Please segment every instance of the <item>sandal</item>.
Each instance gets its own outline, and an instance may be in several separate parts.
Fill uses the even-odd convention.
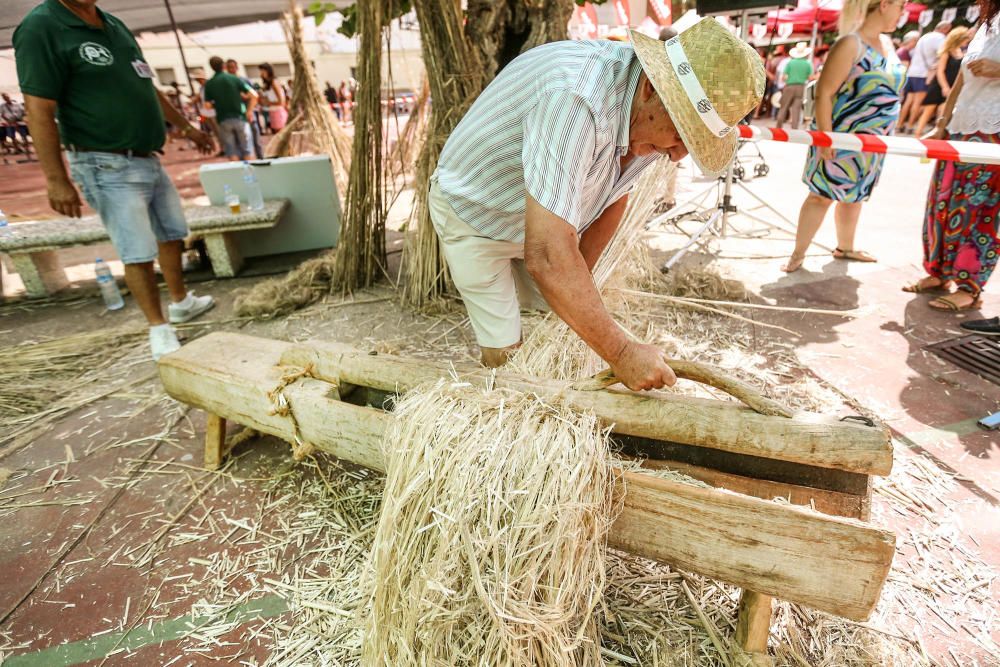
[[[782,271],[789,273],[794,272],[801,268],[804,262],[805,256],[797,256],[793,253],[789,258],[788,262],[782,267]]]
[[[878,262],[876,258],[864,251],[858,250],[845,250],[837,247],[832,253],[834,258],[840,260],[854,261],[866,263],[871,263]]]
[[[952,281],[945,281],[933,276],[926,276],[911,284],[906,285],[901,288],[903,292],[917,294],[932,292],[949,292],[948,284]],[[929,281],[937,281],[934,285]]]
[[[977,296],[969,303],[964,305],[960,305],[948,297],[938,297],[929,302],[929,306],[933,309],[941,311],[947,311],[954,312],[970,310],[979,310],[982,306],[982,299]]]

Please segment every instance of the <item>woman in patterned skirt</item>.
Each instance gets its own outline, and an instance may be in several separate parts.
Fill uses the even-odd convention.
[[[831,49],[816,88],[814,130],[884,135],[891,134],[899,114],[901,93],[905,78],[905,70],[897,57],[891,40],[883,33],[895,31],[905,0],[846,0],[841,15],[841,36]],[[837,150],[827,147],[811,147],[802,178],[810,192],[800,210],[795,249],[783,270],[790,273],[801,267],[806,253],[831,204],[836,202],[835,215],[838,244],[833,254],[836,259],[873,262],[876,258],[854,247],[855,234],[862,203],[868,199],[879,178],[885,155]]]
[[[980,294],[996,265],[1000,248],[998,221],[1000,217],[1000,166],[938,161],[928,194],[923,230],[924,268],[929,275],[903,290],[912,293],[935,291],[948,292],[928,303],[932,308],[953,311],[978,309],[981,305]],[[982,23],[970,45],[937,127],[935,138],[988,143],[1000,147],[1000,0],[980,0],[980,13]]]

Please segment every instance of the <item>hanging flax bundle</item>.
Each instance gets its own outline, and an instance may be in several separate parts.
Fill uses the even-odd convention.
[[[383,30],[385,26],[384,2],[360,2],[355,6],[360,44],[357,72],[359,82],[354,110],[355,131],[353,145],[351,169],[341,235],[338,246],[334,271],[334,286],[348,292],[357,288],[371,285],[384,270],[386,262],[385,239],[385,223],[386,213],[383,188],[382,101],[381,83]]]
[[[283,315],[305,306],[335,290],[349,291],[372,283],[385,267],[385,207],[383,193],[381,79],[383,4],[377,3],[359,3],[358,16],[361,45],[358,71],[360,79],[355,110],[355,137],[345,147],[354,154],[346,162],[333,155],[345,155],[344,144],[335,138],[344,134],[323,98],[302,40],[301,11],[295,6],[283,19],[296,65],[295,87],[299,94],[293,97],[293,106],[301,110],[293,121],[295,127],[312,130],[316,141],[322,143],[333,158],[335,169],[338,162],[350,165],[349,181],[343,190],[338,177],[338,189],[346,192],[345,213],[338,247],[335,251],[304,262],[284,277],[261,282],[237,297],[233,308],[239,316],[266,318]],[[274,138],[280,143],[291,137],[290,133]]]
[[[414,215],[416,231],[408,237],[404,250],[403,263],[407,277],[402,295],[404,303],[412,307],[421,307],[441,296],[447,286],[447,270],[437,237],[431,223],[427,199],[429,183],[445,141],[483,87],[485,79],[479,62],[466,40],[462,26],[463,19],[459,5],[453,0],[415,0],[414,5],[421,28],[422,53],[428,77],[432,104],[429,130],[418,159],[415,184],[416,200]]]
[[[287,125],[272,138],[267,147],[268,157],[283,157],[301,152],[293,149],[293,138],[304,138],[309,150],[330,155],[333,165],[334,173],[339,195],[342,199],[346,192],[351,161],[351,139],[336,120],[320,89],[315,71],[305,45],[302,23],[303,15],[296,3],[292,2],[289,11],[281,16],[281,20],[291,56],[294,72],[291,95],[291,117]]]
[[[594,614],[604,591],[606,535],[617,512],[607,434],[593,417],[545,404],[535,396],[500,390],[489,391],[442,384],[408,393],[399,404],[391,427],[384,440],[387,471],[382,509],[371,555],[372,601],[364,633],[363,666],[410,665],[579,667],[600,664],[600,642]]]

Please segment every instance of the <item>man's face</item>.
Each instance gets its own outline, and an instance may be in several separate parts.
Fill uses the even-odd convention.
[[[671,161],[678,162],[689,153],[661,100],[649,80],[644,75],[637,94],[637,98],[633,103],[633,117],[629,134],[629,151],[632,155],[641,156],[657,153],[669,156]]]
[[[65,4],[72,8],[83,9],[88,9],[93,7],[97,5],[98,0],[60,0]]]
[[[225,64],[225,69],[228,73],[232,75],[236,75],[238,71],[238,63],[234,60],[228,60]]]

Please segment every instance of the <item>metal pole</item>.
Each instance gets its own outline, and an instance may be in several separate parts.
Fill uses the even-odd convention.
[[[200,115],[200,109],[195,97],[195,90],[186,59],[178,27],[176,23],[170,2],[170,0],[164,0],[164,2],[180,54],[186,77],[190,91],[190,96],[194,105],[196,113]]]

